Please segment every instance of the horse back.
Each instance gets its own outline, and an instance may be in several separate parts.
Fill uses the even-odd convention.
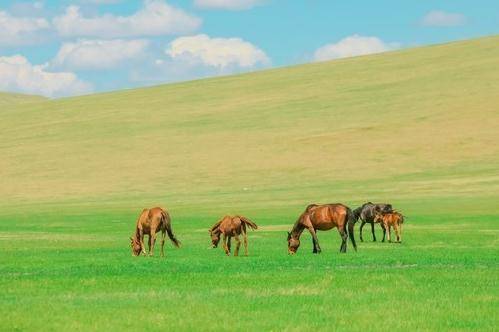
[[[384,223],[391,225],[399,224],[403,223],[404,218],[403,217],[400,213],[396,212],[392,213],[388,213],[383,216],[383,219]]]
[[[316,207],[312,210],[307,215],[311,222],[314,228],[320,230],[327,230],[331,229],[335,227],[339,227],[343,228],[343,225],[347,222],[348,218],[348,207],[342,204],[336,203],[334,204],[329,204],[321,205]]]
[[[156,207],[151,209],[144,209],[141,214],[137,223],[137,228],[141,228],[145,234],[150,234],[152,228],[157,232],[161,230],[165,230],[167,222],[169,222],[169,218],[167,212],[163,209],[159,207]]]

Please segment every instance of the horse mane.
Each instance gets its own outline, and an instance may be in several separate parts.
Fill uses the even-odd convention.
[[[312,209],[320,205],[316,204],[310,204],[306,207],[305,211],[301,213],[296,221],[293,226],[290,233],[287,235],[292,234],[295,232],[299,234],[300,234],[303,232],[304,228],[302,224],[302,222],[306,215],[308,215]]]
[[[134,235],[136,240],[139,241],[140,238],[139,225],[142,219],[146,212],[149,212],[149,209],[143,209],[138,218],[137,219],[135,231],[135,233]]]
[[[219,228],[220,225],[225,218],[224,216],[223,218],[213,225],[209,230],[211,232],[215,231],[218,227]]]

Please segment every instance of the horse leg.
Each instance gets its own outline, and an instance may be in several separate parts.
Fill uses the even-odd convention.
[[[399,227],[399,242],[402,243],[402,224],[400,224]]]
[[[375,230],[374,223],[373,221],[371,224],[371,229],[373,238],[373,242],[376,242]]]
[[[362,231],[363,228],[366,222],[364,221],[363,220],[360,226],[360,238],[361,242],[363,242]]]
[[[312,244],[314,248],[312,251],[313,254],[316,254],[317,252],[317,245],[315,243],[315,239],[312,235]]]
[[[152,228],[151,227],[150,241],[151,243],[149,251],[149,256],[153,256],[154,254],[154,247],[156,239],[156,229]]]
[[[146,255],[145,247],[144,242],[144,234],[143,230],[139,230],[139,235],[141,247],[142,254],[145,255]]]
[[[387,230],[387,238],[388,242],[391,242],[391,226],[389,225],[385,225],[385,227]]]
[[[308,228],[309,232],[311,233],[314,245],[314,249],[313,253],[321,253],[321,249],[319,243],[316,233],[315,229],[313,227],[309,227],[311,228]]]
[[[399,226],[397,222],[395,225],[394,223],[394,228],[396,235],[396,242],[400,243],[400,224]]]
[[[385,242],[386,229],[384,225],[381,223],[380,225],[383,231],[383,237],[382,242]]]
[[[247,235],[246,231],[243,235],[243,239],[245,250],[245,256],[248,256],[248,244]]]
[[[236,248],[234,254],[234,256],[238,256],[241,243],[239,236],[240,235],[235,235],[235,237],[234,237],[236,241]]]
[[[230,252],[227,245],[228,238],[226,234],[223,234],[223,248],[227,256],[231,255],[230,254]]]
[[[164,247],[166,235],[166,231],[164,230],[162,230],[161,247],[161,257],[162,257],[166,256],[164,254]]]
[[[231,237],[229,236],[227,240],[227,247],[230,254],[231,251]]]
[[[317,249],[316,244],[314,237],[312,237],[313,247],[313,253],[317,253]]]
[[[340,252],[342,253],[346,253],[346,251],[348,235],[346,231],[342,229],[338,228],[340,235],[342,239],[342,243],[340,247]]]

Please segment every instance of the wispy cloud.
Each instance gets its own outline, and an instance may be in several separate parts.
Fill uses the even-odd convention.
[[[212,38],[204,34],[186,37],[180,37],[171,42],[165,53],[174,59],[179,59],[192,62],[199,62],[205,65],[222,69],[233,67],[249,68],[258,65],[266,65],[270,63],[270,60],[264,51],[252,44],[239,38]]]
[[[433,10],[428,13],[422,18],[421,23],[422,26],[433,27],[450,27],[461,26],[467,23],[467,18],[463,14],[457,13],[451,13],[443,11],[437,10]]]
[[[342,39],[338,42],[324,45],[316,50],[313,57],[314,61],[322,61],[370,54],[379,53],[396,49],[400,47],[400,44],[396,43],[387,43],[376,37],[369,37],[357,35],[353,35]]]
[[[139,66],[134,66],[130,73],[130,80],[136,83],[145,84],[181,81],[245,72],[270,65],[271,61],[265,52],[255,45],[240,38],[216,38],[203,34],[195,36],[180,37],[171,42],[161,55],[151,52],[148,61]]]
[[[0,90],[3,91],[18,92],[43,95],[49,97],[57,97],[87,93],[92,91],[92,86],[88,83],[80,80],[74,73],[68,72],[48,72],[45,65],[32,65],[24,56],[18,55],[8,57],[0,57]]]
[[[195,6],[199,8],[212,9],[236,10],[242,10],[249,9],[264,2],[261,0],[194,0]]]
[[[81,70],[108,69],[120,66],[124,62],[143,57],[149,42],[143,39],[135,40],[127,40],[117,39],[115,40],[79,40],[76,42],[64,43],[51,63],[52,67],[74,70]]]
[[[4,11],[0,11],[0,45],[5,45],[9,46],[14,45],[24,45],[37,43],[44,39],[43,33],[48,31],[51,27],[49,22],[47,19],[38,17],[22,17],[14,16]]]
[[[119,16],[108,14],[97,16],[87,17],[83,16],[78,6],[69,6],[64,15],[54,18],[53,23],[59,34],[66,37],[85,37],[108,38],[115,38],[147,36],[176,35],[190,33],[196,30],[200,27],[202,20],[198,18],[170,5],[163,1],[157,0],[146,0],[142,9],[129,16]]]

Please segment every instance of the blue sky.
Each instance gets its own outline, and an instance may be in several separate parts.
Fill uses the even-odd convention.
[[[8,0],[0,2],[0,90],[37,94],[55,97],[81,94],[186,80],[345,57],[490,35],[499,34],[499,1],[360,1],[304,0],[85,0],[70,1],[62,0],[19,1]]]

